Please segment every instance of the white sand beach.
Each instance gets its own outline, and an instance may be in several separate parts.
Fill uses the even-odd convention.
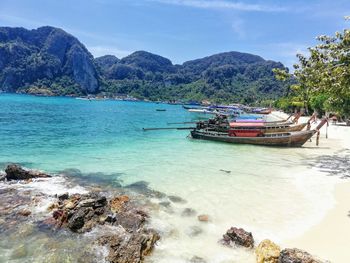
[[[322,259],[337,263],[346,263],[350,262],[350,252],[349,248],[350,242],[350,179],[339,179],[339,181],[335,186],[334,192],[335,206],[328,211],[323,219],[303,234],[297,237],[282,243],[284,247],[296,247],[307,251],[312,254],[317,256]],[[329,124],[328,131],[328,139],[325,138],[325,131],[324,127],[321,131],[320,147],[322,147],[322,153],[331,155],[337,153],[341,154],[343,152],[350,149],[350,127],[347,127],[342,124],[337,125]],[[275,116],[286,117],[282,113],[273,112]],[[312,143],[308,143],[304,145],[307,147]],[[302,121],[308,118],[302,117]]]

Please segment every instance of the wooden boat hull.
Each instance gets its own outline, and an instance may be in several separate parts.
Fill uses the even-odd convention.
[[[213,132],[200,130],[194,130],[190,132],[193,139],[199,139],[217,141],[230,143],[259,145],[272,146],[296,147],[300,147],[315,134],[315,130],[293,132],[287,133],[278,133],[266,135],[262,137],[240,137],[230,136],[226,133]]]

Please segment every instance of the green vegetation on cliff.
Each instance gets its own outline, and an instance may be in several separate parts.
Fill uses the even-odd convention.
[[[281,96],[285,95],[287,85],[281,81],[275,80],[272,70],[274,68],[286,69],[282,64],[272,61],[267,61],[258,56],[244,53],[234,52],[227,52],[200,59],[186,62],[182,65],[173,65],[169,59],[143,51],[138,51],[120,60],[115,59],[113,64],[110,57],[102,57],[96,59],[100,67],[100,71],[103,77],[102,91],[113,94],[128,94],[140,98],[148,98],[154,100],[159,99],[163,100],[170,99],[177,99],[200,100],[207,99],[219,102],[226,102],[233,101],[247,103],[252,103],[258,101],[275,99]]]
[[[71,95],[102,94],[110,96],[121,95],[130,95],[138,98],[156,100],[200,100],[207,99],[218,102],[237,102],[250,103],[273,100],[285,94],[287,84],[274,78],[272,68],[286,69],[281,63],[267,60],[255,55],[237,52],[228,52],[186,62],[181,65],[173,65],[169,59],[144,51],[137,51],[122,59],[109,55],[94,59],[87,49],[76,38],[60,29],[47,26],[32,30],[18,28],[0,27],[0,90],[8,92],[18,92],[51,95]]]

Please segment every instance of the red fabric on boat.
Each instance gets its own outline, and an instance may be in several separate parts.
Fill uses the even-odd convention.
[[[229,130],[229,136],[246,137],[255,137],[262,136],[263,134],[261,130],[257,129],[245,129],[241,130],[239,129],[235,129],[233,130]]]
[[[230,122],[230,127],[234,128],[239,127],[264,127],[264,123],[260,123],[256,122],[257,123],[237,122]]]

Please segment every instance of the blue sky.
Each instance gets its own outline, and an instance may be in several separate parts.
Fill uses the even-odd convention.
[[[330,34],[350,26],[350,22],[345,22],[343,17],[350,14],[350,1],[336,0],[304,0],[283,1],[279,0],[256,0],[246,1],[224,0],[0,0],[0,26],[19,26],[31,29],[46,25],[59,27],[76,36],[90,51],[95,56],[113,54],[120,58],[138,50],[144,50],[164,56],[177,63],[226,51],[238,51],[251,53],[259,55],[266,59],[280,61],[290,67],[296,60],[294,55],[298,52],[305,52],[307,47],[316,43],[315,37],[322,34]]]

